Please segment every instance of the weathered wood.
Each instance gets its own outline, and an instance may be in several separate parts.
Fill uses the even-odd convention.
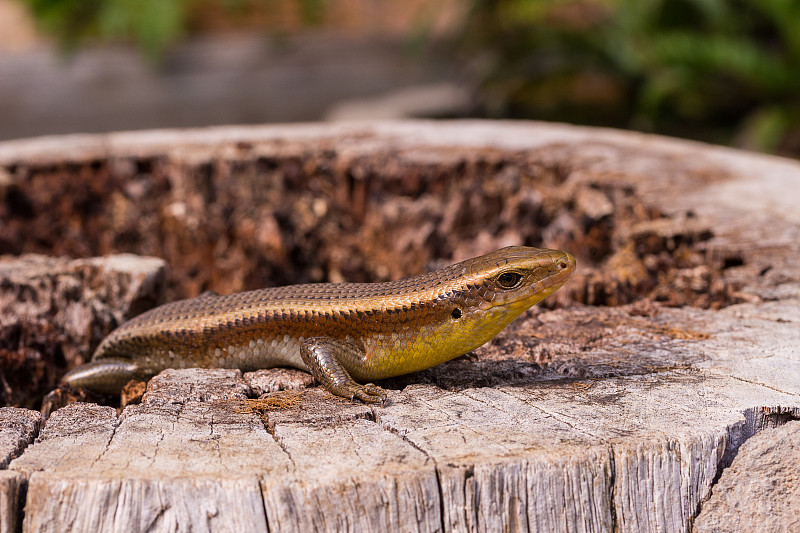
[[[42,415],[38,412],[26,409],[7,407],[1,407],[0,412],[0,469],[5,469],[11,460],[19,456],[27,445],[31,443],[38,434],[41,428],[43,420]]]
[[[800,510],[796,507],[800,497],[800,421],[791,421],[780,427],[758,434],[743,444],[731,466],[723,472],[719,482],[715,485],[711,498],[704,503],[694,526],[696,532],[732,533],[746,531],[756,531],[764,533],[794,531],[800,530]]]
[[[5,470],[0,470],[0,533],[16,533],[19,529],[23,505],[25,481],[25,476],[17,472]]]
[[[313,385],[313,379],[310,374],[296,369],[288,368],[275,368],[277,369],[261,370],[245,373],[243,377],[253,394],[259,396],[266,393],[275,392],[282,390],[302,389]]]
[[[93,138],[72,139],[86,151],[153,154],[200,151],[216,145],[221,153],[239,142],[278,138],[301,144],[341,135],[340,149],[358,153],[405,150],[420,158],[452,158],[489,144],[499,150],[537,150],[556,167],[574,156],[563,182],[601,193],[607,183],[624,183],[620,191],[637,191],[646,206],[658,206],[665,216],[616,231],[612,237],[635,247],[662,246],[675,250],[688,240],[701,247],[707,262],[679,269],[670,282],[675,294],[653,293],[669,303],[676,294],[701,306],[673,308],[647,301],[616,307],[580,306],[532,311],[475,354],[414,375],[385,382],[392,389],[387,407],[352,404],[313,388],[267,392],[258,402],[247,402],[272,389],[289,389],[303,381],[263,371],[245,379],[236,371],[198,370],[167,371],[151,381],[140,405],[128,406],[118,417],[113,409],[81,404],[56,411],[37,441],[8,467],[27,479],[24,531],[188,530],[359,531],[689,531],[700,508],[725,510],[716,487],[736,485],[747,472],[736,466],[741,445],[755,435],[772,443],[757,450],[778,450],[779,432],[758,432],[800,416],[800,168],[797,162],[637,134],[553,125],[502,123],[410,123],[353,126],[241,129],[109,135],[101,147]],[[592,192],[569,196],[589,218],[609,216],[602,197]],[[587,274],[575,287],[611,299],[606,280]],[[613,260],[627,278],[637,280],[639,266],[622,249]],[[793,502],[764,483],[757,496],[790,507]],[[784,487],[792,469],[763,472]],[[687,167],[710,178],[693,182],[678,174]],[[656,252],[643,268],[659,268]],[[724,523],[716,518],[697,525]],[[22,146],[33,157],[34,145]]]
[[[126,319],[163,302],[166,268],[164,260],[125,254],[74,260],[30,254],[18,257],[0,255],[0,403],[39,408],[42,396],[56,385],[57,381],[66,370],[88,360],[99,341],[101,332],[105,335]]]
[[[34,439],[39,433],[43,420],[40,413],[26,409],[3,407],[0,411],[0,533],[14,533],[18,530],[20,514],[23,503],[22,498],[24,493],[25,477],[17,472],[5,470],[11,460],[19,456],[22,452]]]

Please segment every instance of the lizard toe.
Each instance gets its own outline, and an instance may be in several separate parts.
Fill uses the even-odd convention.
[[[376,385],[370,383],[363,385],[355,385],[351,390],[353,397],[357,398],[367,403],[384,403],[387,397],[387,392]]]

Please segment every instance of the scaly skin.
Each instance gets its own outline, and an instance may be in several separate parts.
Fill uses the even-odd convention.
[[[355,382],[385,378],[429,368],[473,350],[491,339],[517,316],[561,287],[575,270],[575,258],[563,251],[521,247],[509,247],[429,273],[393,282],[365,284],[310,284],[264,289],[224,296],[203,296],[162,305],[121,325],[100,344],[91,362],[68,373],[62,380],[64,384],[116,395],[131,378],[147,379],[167,368],[239,368],[246,371],[288,365],[311,372],[329,392],[342,396],[372,402],[384,400],[386,393],[374,384],[360,385]]]

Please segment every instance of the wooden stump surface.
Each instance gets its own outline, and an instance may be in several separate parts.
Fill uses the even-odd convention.
[[[359,125],[226,128],[181,132],[147,132],[0,144],[0,162],[29,158],[61,157],[65,151],[99,154],[170,152],[280,139],[301,143],[340,137],[348,149],[378,151],[392,147],[420,147],[419,158],[468,151],[480,146],[512,151],[567,147],[583,154],[609,180],[631,180],[646,200],[675,217],[650,230],[667,238],[699,223],[714,233],[704,245],[709,264],[718,261],[736,281],[737,303],[717,309],[638,302],[616,307],[574,305],[530,312],[475,354],[418,374],[388,381],[391,401],[384,407],[350,403],[310,387],[302,373],[282,370],[248,373],[226,370],[165,371],[150,382],[141,404],[128,406],[118,415],[115,408],[80,402],[56,411],[41,430],[37,413],[6,408],[1,413],[0,441],[8,466],[0,474],[2,530],[14,531],[24,509],[23,531],[507,531],[690,531],[741,531],[742,524],[761,525],[763,531],[779,531],[797,523],[795,510],[777,521],[757,520],[769,507],[796,504],[800,451],[791,435],[800,407],[800,163],[689,142],[616,131],[532,123],[456,122],[400,122]],[[658,169],[676,160],[719,177],[689,186]],[[735,517],[742,508],[753,509],[749,523]],[[743,487],[756,469],[764,481]],[[653,161],[623,154],[649,154]]]

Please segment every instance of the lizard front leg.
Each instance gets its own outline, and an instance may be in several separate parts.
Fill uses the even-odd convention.
[[[335,395],[351,399],[356,398],[369,403],[384,403],[387,396],[386,391],[371,383],[363,385],[356,383],[341,363],[347,360],[363,359],[365,355],[363,348],[347,342],[327,337],[313,337],[303,341],[300,349],[301,357],[316,380],[329,392]]]

